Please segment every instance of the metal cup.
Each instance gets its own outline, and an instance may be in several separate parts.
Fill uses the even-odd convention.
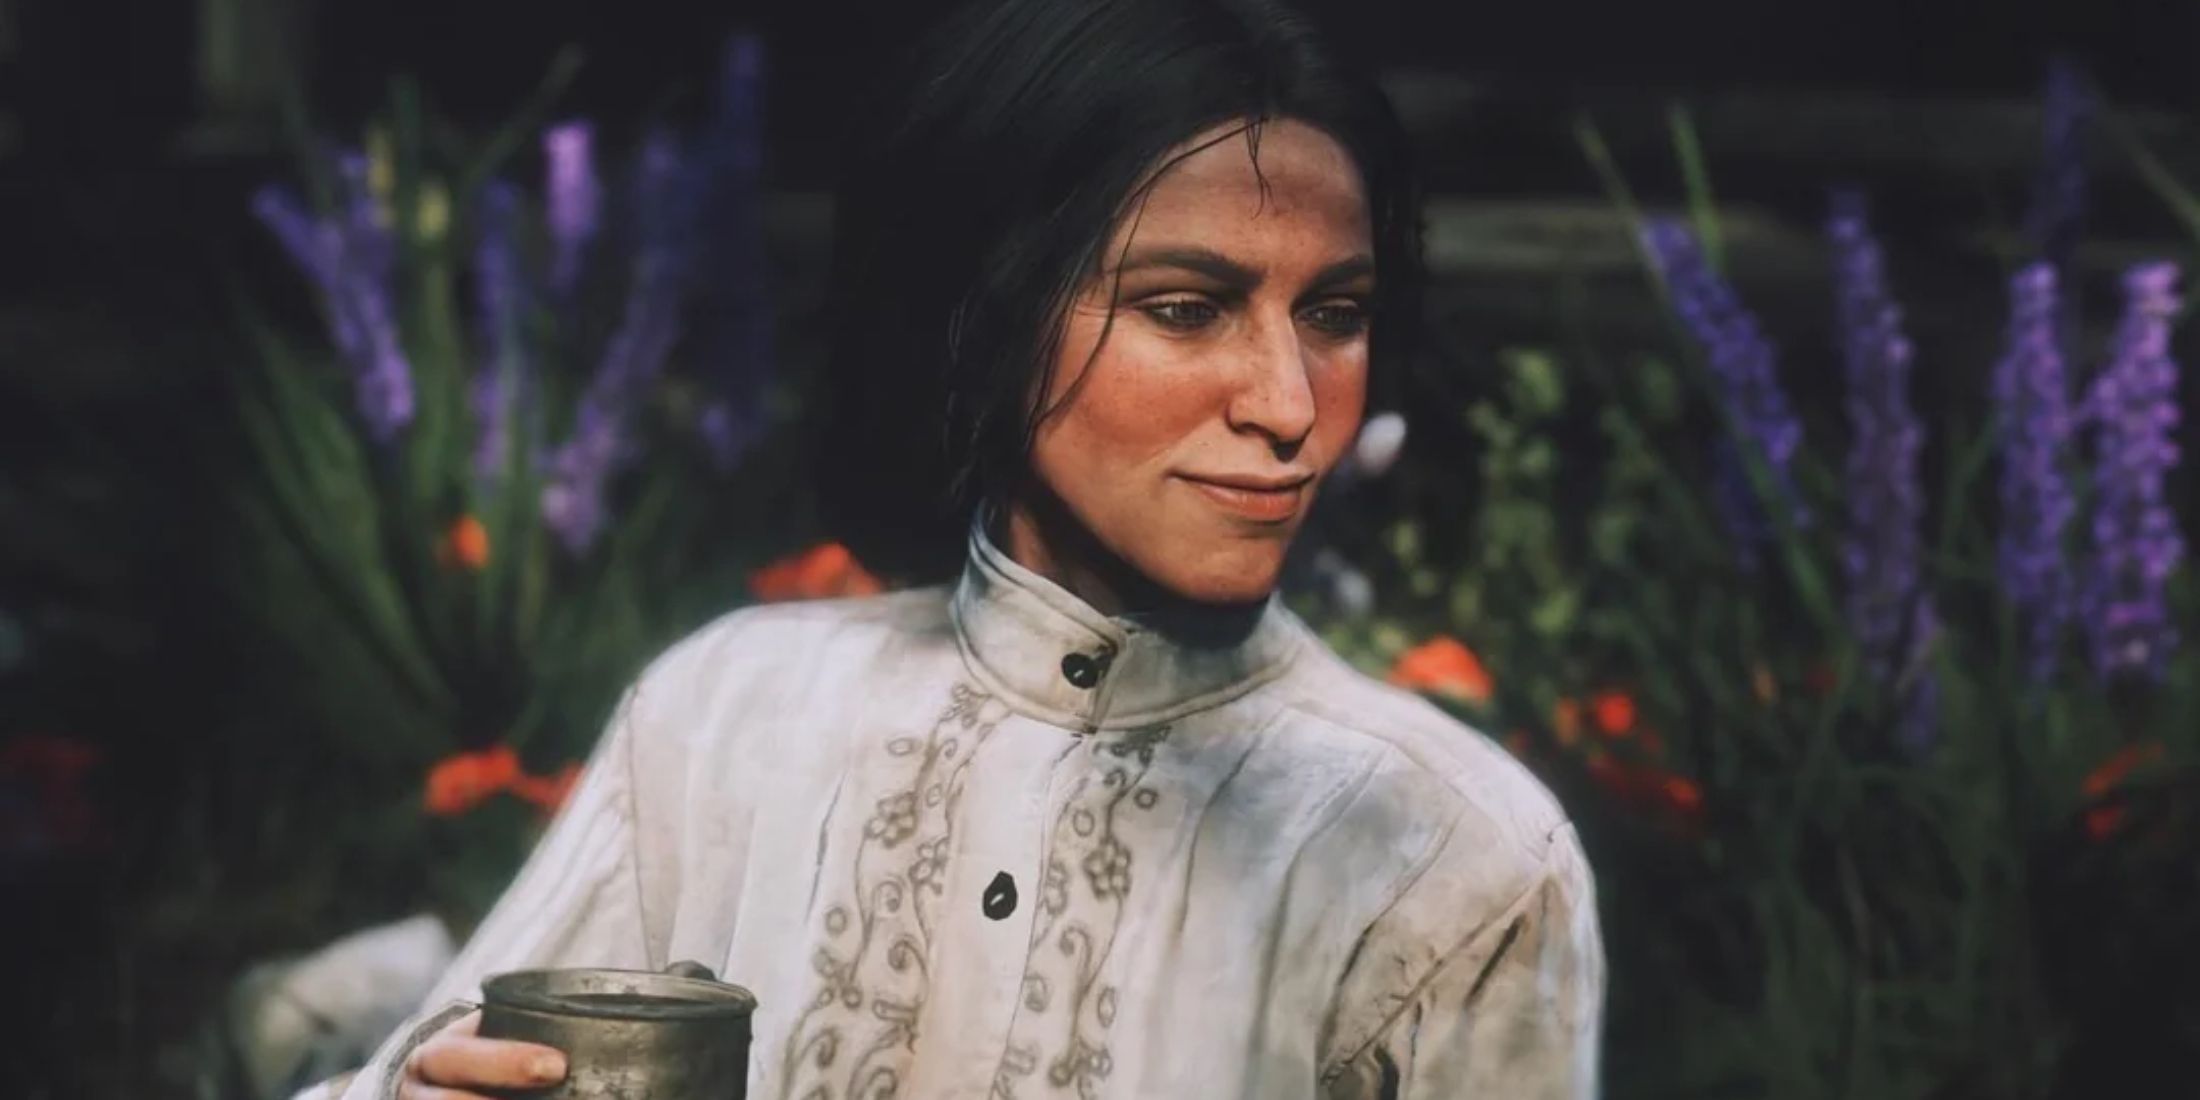
[[[666,973],[605,969],[556,969],[507,972],[486,980],[479,1035],[542,1044],[565,1052],[569,1070],[563,1082],[548,1088],[494,1093],[520,1100],[745,1100],[748,1053],[756,998],[744,988],[714,980],[706,967],[684,962]]]

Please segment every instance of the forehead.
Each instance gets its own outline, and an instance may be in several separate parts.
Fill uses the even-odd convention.
[[[1116,246],[1196,242],[1235,250],[1279,248],[1327,253],[1367,250],[1370,233],[1366,199],[1359,172],[1345,148],[1322,130],[1294,119],[1264,121],[1254,133],[1257,143],[1249,142],[1244,123],[1231,123],[1202,133],[1161,158],[1165,167],[1154,180],[1142,203],[1115,233]]]

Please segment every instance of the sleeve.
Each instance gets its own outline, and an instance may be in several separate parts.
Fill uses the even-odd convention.
[[[398,1068],[419,1043],[475,1006],[484,978],[507,970],[554,966],[588,966],[658,969],[664,936],[654,933],[644,913],[633,745],[637,692],[627,693],[571,795],[513,881],[437,983],[420,1012],[383,1043],[369,1063],[345,1084],[330,1082],[300,1095],[315,1100],[384,1100],[395,1095]]]
[[[1457,929],[1459,914],[1488,875],[1470,868],[1472,853],[1452,851],[1439,858],[1369,932],[1346,975],[1340,996],[1339,1060],[1323,1073],[1327,1100],[1472,1100],[1486,1097],[1587,1100],[1598,1095],[1605,970],[1593,879],[1570,822],[1555,829],[1543,860],[1511,901],[1450,945],[1433,931],[1447,925]]]

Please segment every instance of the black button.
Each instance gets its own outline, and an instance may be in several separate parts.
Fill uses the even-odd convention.
[[[987,917],[996,921],[1002,920],[1013,914],[1017,901],[1017,890],[1013,879],[1006,871],[998,873],[989,884],[982,899],[982,910]]]
[[[1066,680],[1075,687],[1082,689],[1091,689],[1099,683],[1103,669],[1102,661],[1094,656],[1079,652],[1072,652],[1062,659],[1061,668]]]

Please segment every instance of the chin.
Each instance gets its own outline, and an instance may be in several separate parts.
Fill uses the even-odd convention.
[[[1253,604],[1266,599],[1275,589],[1281,573],[1282,555],[1280,546],[1251,546],[1219,552],[1171,570],[1157,579],[1178,597],[1200,604],[1229,605]]]

